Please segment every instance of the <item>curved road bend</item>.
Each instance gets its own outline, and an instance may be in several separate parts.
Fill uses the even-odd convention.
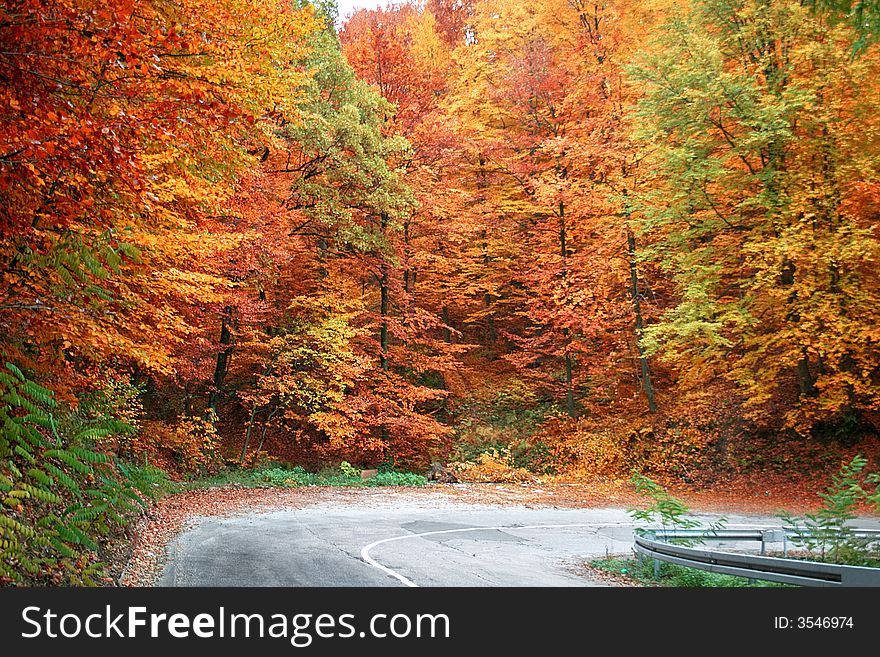
[[[423,503],[406,502],[380,505],[324,505],[284,511],[196,519],[195,526],[179,535],[168,547],[168,562],[158,582],[159,586],[358,586],[597,586],[575,567],[587,558],[631,551],[633,522],[624,509],[594,509],[540,508],[462,504],[434,506]],[[779,518],[766,516],[728,515],[727,527],[779,526]],[[880,528],[880,520],[867,520],[860,525]],[[718,517],[712,514],[693,514],[706,522]]]

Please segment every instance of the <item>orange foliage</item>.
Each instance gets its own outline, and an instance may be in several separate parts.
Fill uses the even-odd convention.
[[[131,454],[135,458],[149,461],[152,456],[161,458],[167,454],[180,472],[205,474],[214,471],[220,464],[218,449],[219,441],[214,424],[208,420],[190,417],[182,419],[173,424],[157,421],[145,421],[139,435],[123,446],[123,453]]]
[[[449,469],[455,474],[459,481],[474,483],[531,483],[539,481],[533,474],[522,468],[510,466],[510,453],[505,450],[493,450],[482,453],[474,462],[452,462],[448,464]]]
[[[118,444],[133,455],[172,454],[184,471],[212,467],[220,439],[211,412],[245,463],[264,447],[330,461],[422,467],[431,460],[492,445],[539,460],[566,476],[625,475],[635,466],[654,476],[699,479],[707,464],[723,464],[731,437],[778,432],[853,440],[880,427],[880,282],[877,278],[880,150],[878,55],[873,43],[852,56],[857,30],[793,0],[700,1],[430,0],[355,12],[337,36],[309,4],[279,0],[116,0],[13,0],[0,13],[0,351],[83,410],[98,399],[143,432]],[[525,478],[508,453],[485,454],[476,466],[459,466],[464,477]]]
[[[266,95],[277,92],[281,83],[295,87],[306,78],[289,68],[276,80],[271,50],[283,42],[288,58],[315,24],[310,12],[291,11],[281,2],[263,3],[257,13],[232,1],[216,3],[193,0],[183,3],[75,0],[63,3],[22,0],[2,16],[0,74],[4,82],[0,105],[4,123],[0,138],[0,277],[0,347],[7,355],[55,374],[55,388],[63,390],[76,363],[117,358],[146,371],[161,374],[174,371],[173,351],[195,328],[188,322],[190,305],[220,300],[227,282],[217,277],[210,259],[237,244],[214,219],[231,193],[231,175],[248,162],[241,145],[261,131],[254,127],[254,110],[266,111]],[[264,34],[259,20],[268,13],[274,17],[270,33]],[[247,42],[257,37],[264,46],[255,51]]]

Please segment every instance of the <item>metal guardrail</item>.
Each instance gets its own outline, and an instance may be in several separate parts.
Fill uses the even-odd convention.
[[[751,530],[648,530],[653,536],[636,535],[634,549],[639,556],[654,559],[656,574],[659,570],[659,562],[663,561],[707,571],[769,581],[806,586],[880,587],[880,568],[860,567],[764,556],[766,544],[770,542],[782,542],[795,541],[808,535],[803,532],[793,532],[778,528]],[[670,544],[668,540],[677,538],[734,542],[745,541],[761,541],[761,555],[745,554]],[[852,535],[871,541],[880,541],[880,530],[855,530]]]

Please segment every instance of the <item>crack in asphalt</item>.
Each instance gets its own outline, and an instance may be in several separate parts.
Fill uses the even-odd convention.
[[[305,529],[307,533],[314,537],[318,541],[330,546],[343,555],[360,565],[364,563],[359,554],[354,554],[344,547],[334,542],[328,538],[318,535],[314,529],[298,518],[296,520],[297,525]]]
[[[367,563],[395,578],[410,587],[419,587],[415,582],[393,569],[382,564],[370,556],[370,550],[382,544],[414,538],[460,533],[493,530],[500,531],[514,529],[528,530],[549,529],[591,528],[596,529],[619,525],[628,525],[632,523],[615,523],[564,523],[537,525],[497,526],[491,527],[481,526],[413,533],[379,540],[365,546],[361,549],[361,558]],[[525,539],[521,537],[516,537],[527,542],[534,543],[534,539]],[[546,548],[539,545],[540,549],[546,550]]]

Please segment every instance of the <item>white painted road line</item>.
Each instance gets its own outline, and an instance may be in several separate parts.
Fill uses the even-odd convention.
[[[429,536],[446,534],[492,530],[521,530],[554,529],[583,527],[599,528],[621,526],[633,526],[633,523],[574,523],[570,524],[554,524],[525,526],[519,525],[473,527],[415,533],[383,539],[372,543],[364,547],[361,551],[361,558],[368,564],[399,580],[408,587],[418,587],[418,585],[408,578],[392,569],[385,566],[374,559],[369,554],[372,549],[382,544],[404,540]]]

